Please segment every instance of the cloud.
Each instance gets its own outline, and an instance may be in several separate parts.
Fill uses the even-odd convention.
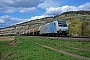
[[[38,7],[46,9],[46,8],[53,7],[58,7],[59,5],[59,3],[55,0],[44,0],[44,2],[39,4]]]
[[[11,17],[7,15],[3,16],[1,16],[0,19],[0,27],[6,27],[10,26],[21,23],[21,22],[25,22],[29,20],[30,19],[25,19],[13,17]]]
[[[32,0],[34,1],[28,0],[22,0],[24,1],[20,0],[4,0],[4,2],[7,6],[16,7],[34,7],[43,2],[43,0]]]
[[[42,15],[41,16],[37,16],[31,17],[30,21],[31,20],[33,20],[43,18],[48,16]]]
[[[61,7],[53,8],[55,7],[51,7],[46,9],[46,14],[49,15],[57,14],[62,12],[61,9]]]
[[[36,11],[36,8],[34,7],[39,6],[37,5],[43,2],[43,0],[32,0],[34,1],[28,0],[23,1],[21,0],[0,0],[0,12],[8,13],[12,13],[18,11],[22,13],[27,12],[31,12],[33,11],[31,10]]]
[[[86,3],[83,5],[78,6],[78,9],[81,10],[89,10],[90,12],[90,2],[89,2],[87,3]]]
[[[20,10],[18,11],[22,13],[29,12],[34,12],[38,10],[34,7],[31,8],[21,8],[17,10]]]
[[[0,18],[0,23],[4,23],[5,22],[1,19]]]
[[[53,7],[47,8],[45,14],[49,15],[60,14],[64,12],[71,11],[86,10],[89,10],[90,12],[90,2],[84,4],[83,5],[77,6],[70,6],[66,5],[61,7]]]
[[[34,7],[26,8],[19,8],[7,7],[8,8],[3,8],[1,12],[8,13],[12,13],[18,11],[21,13],[30,12],[34,12],[38,10]]]

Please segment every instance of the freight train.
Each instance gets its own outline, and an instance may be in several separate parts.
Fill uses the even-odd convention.
[[[54,36],[57,35],[58,36],[63,35],[67,35],[68,33],[68,26],[66,20],[56,20],[54,21],[53,21],[49,23],[47,23],[41,26],[39,25],[40,26],[35,25],[32,27],[27,26],[29,25],[23,26],[16,27],[18,26],[14,27],[16,26],[2,29],[0,29],[0,35],[50,35]]]

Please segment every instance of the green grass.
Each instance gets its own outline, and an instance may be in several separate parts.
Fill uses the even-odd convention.
[[[29,39],[30,39],[34,42],[36,42],[40,44],[41,44],[52,47],[57,49],[66,51],[72,53],[83,56],[88,57],[90,58],[90,42],[88,41],[89,42],[81,41],[73,41],[69,40],[71,41],[67,40],[62,40],[54,39],[42,38],[38,39],[40,38],[37,38],[33,37],[35,38],[30,37]],[[74,48],[71,48],[72,47]],[[77,49],[76,50],[76,48],[77,48]],[[80,49],[81,49],[81,50],[80,51]]]
[[[18,41],[17,42],[15,45],[11,45],[9,44],[13,41],[0,41],[0,48],[1,56],[1,60],[80,60],[80,59],[70,56],[60,53],[54,51],[40,46],[34,43],[36,42],[40,42],[40,43],[45,40],[46,42],[46,39],[39,38],[25,37],[16,37]],[[47,39],[50,40],[52,39]]]

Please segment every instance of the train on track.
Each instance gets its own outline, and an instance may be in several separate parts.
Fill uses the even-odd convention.
[[[28,27],[30,26],[26,26],[22,27],[24,26],[16,27],[8,28],[0,29],[0,35],[52,35],[53,36],[58,35],[56,36],[65,35],[65,37],[68,33],[68,26],[66,20],[56,20],[54,21],[53,21],[49,23],[47,23],[41,26],[35,26],[32,28]]]
[[[67,35],[68,33],[68,28],[67,24],[65,20],[58,20],[60,21],[57,20],[46,24],[42,26],[41,26],[40,30],[40,34],[43,35],[59,35],[57,36],[62,35]]]

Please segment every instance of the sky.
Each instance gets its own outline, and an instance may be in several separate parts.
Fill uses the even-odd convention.
[[[61,14],[65,12],[72,11],[86,10],[90,11],[90,0],[0,0],[0,28],[3,28],[8,27],[13,25],[18,24],[29,21],[42,18],[45,17],[49,17],[57,14]]]

